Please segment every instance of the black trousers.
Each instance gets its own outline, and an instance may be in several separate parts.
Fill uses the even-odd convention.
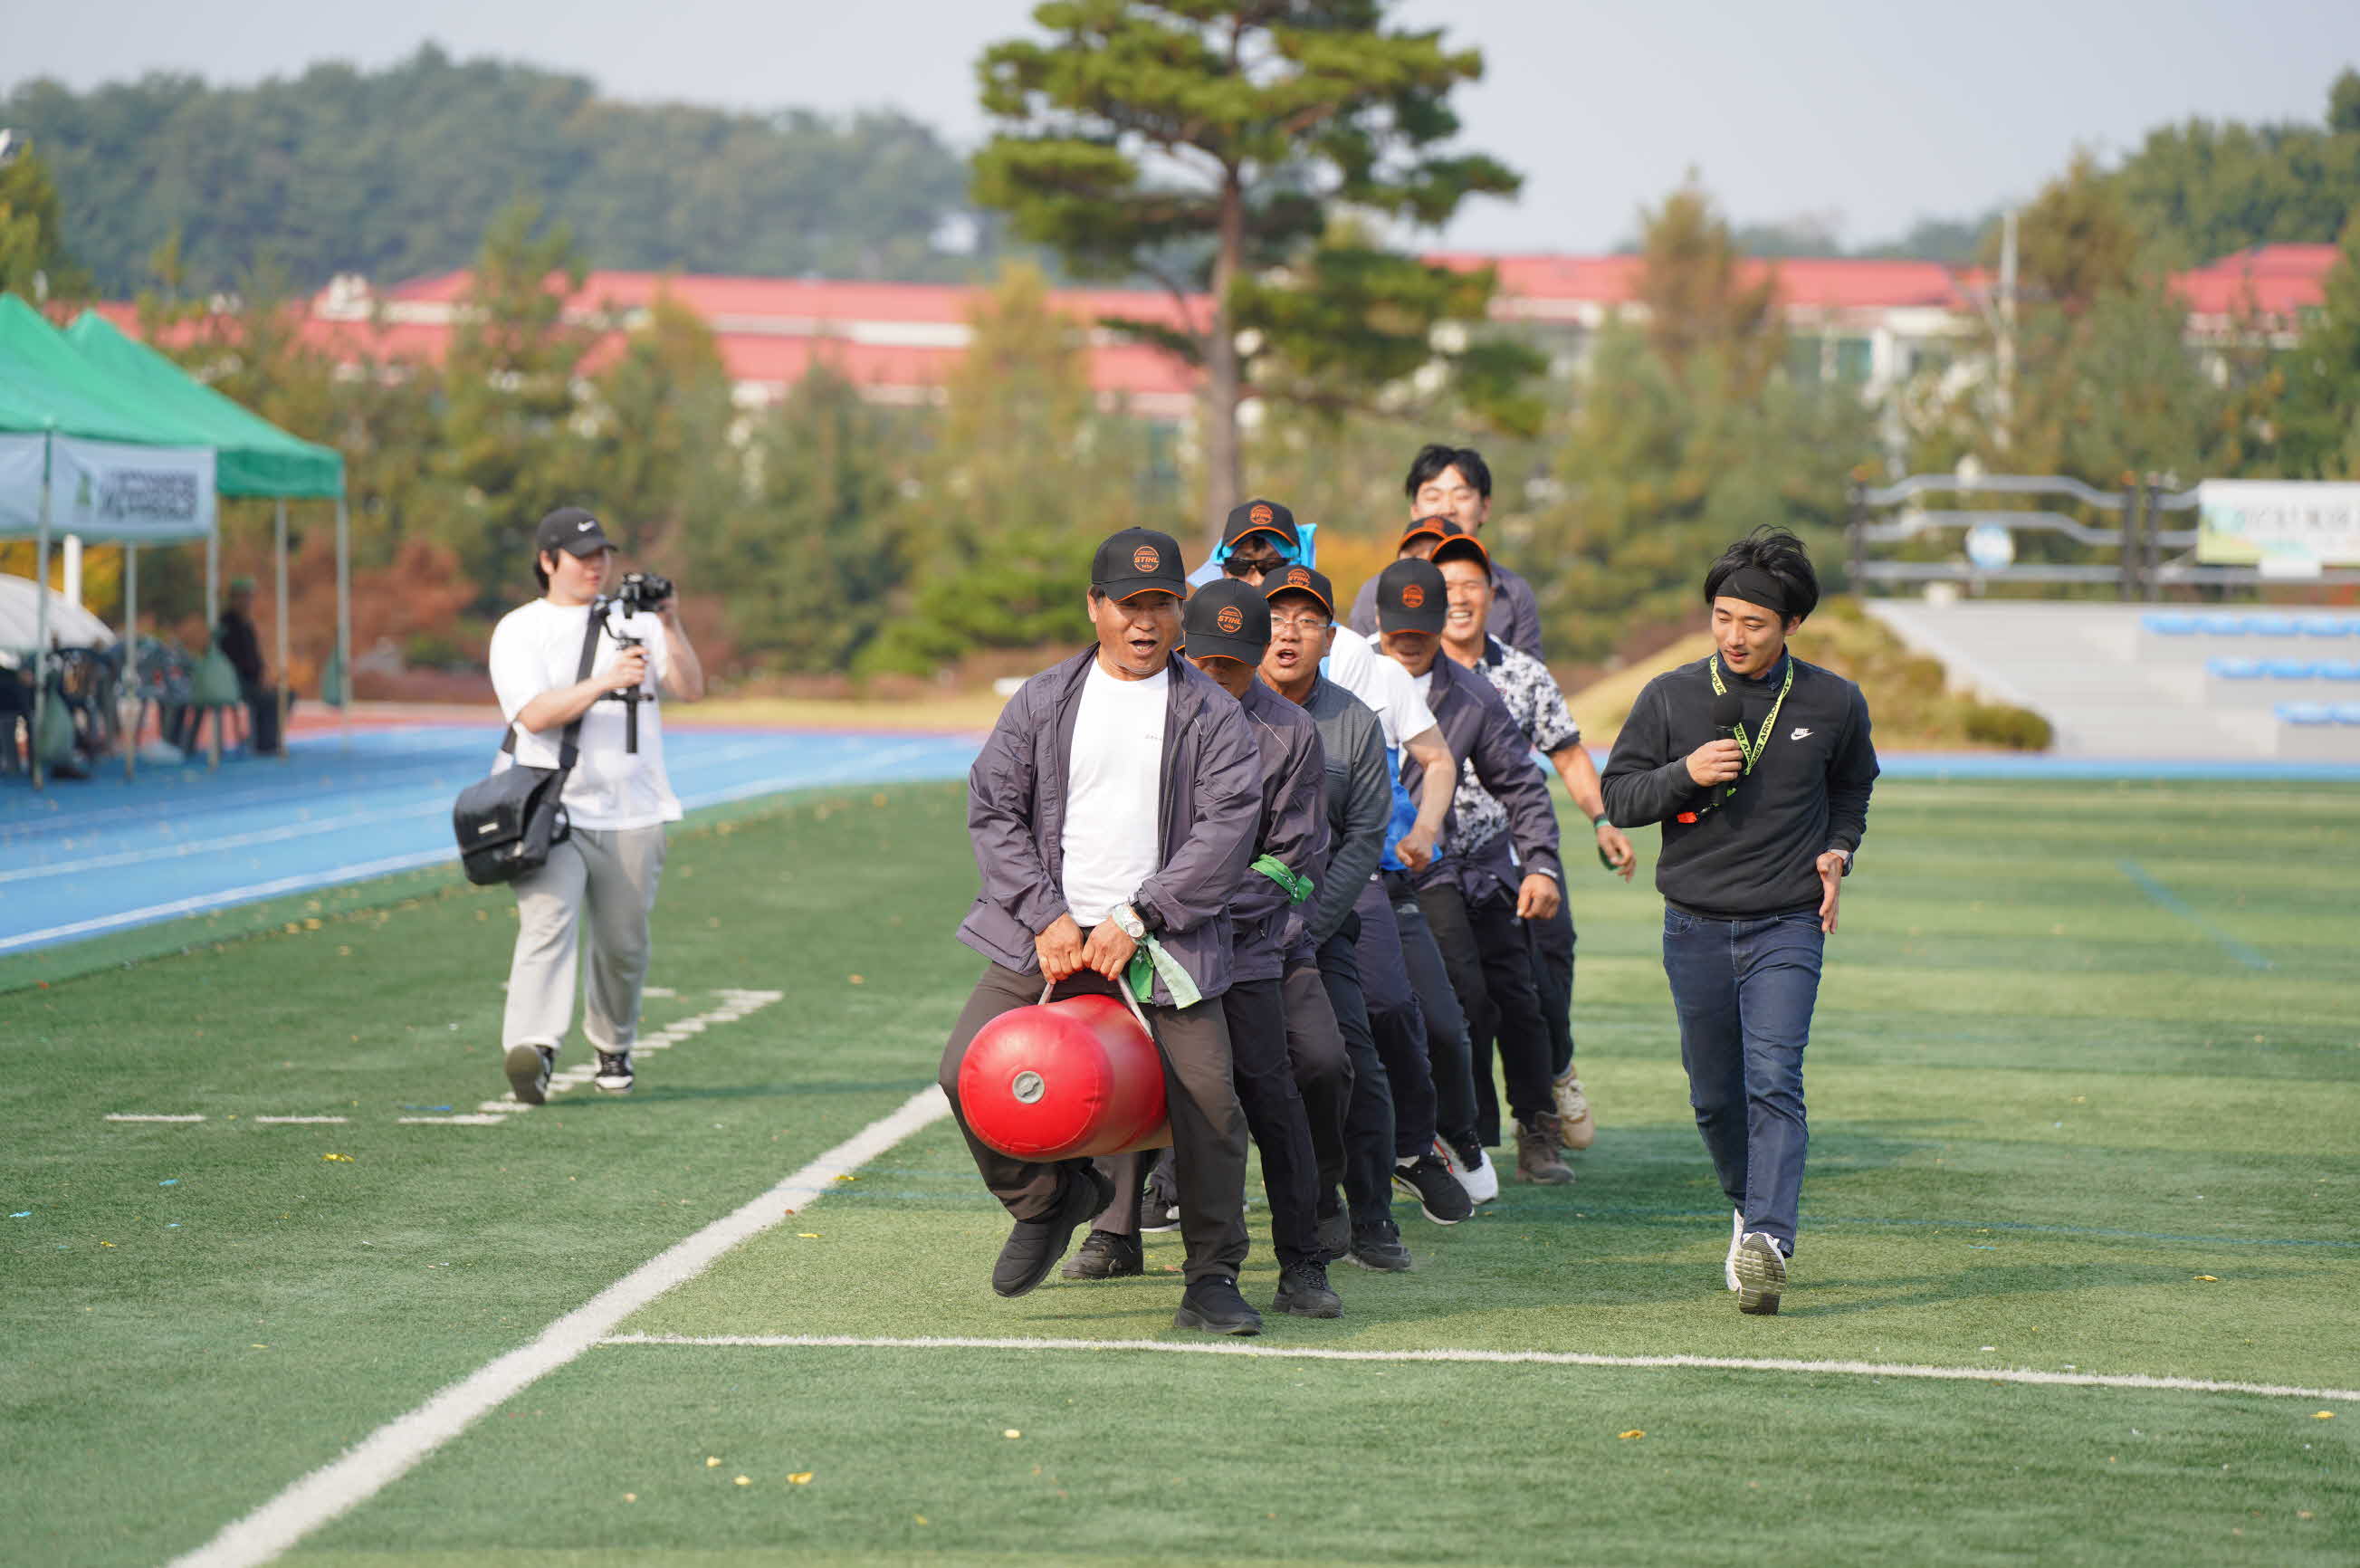
[[[1413,987],[1394,898],[1381,880],[1365,889],[1354,906],[1360,924],[1357,945],[1358,972],[1378,1052],[1390,1084],[1393,1113],[1393,1152],[1395,1157],[1413,1157],[1428,1150],[1435,1134],[1437,1113],[1435,1080],[1429,1059],[1429,1041],[1426,1014]]]
[[[1471,1004],[1459,986],[1412,880],[1406,873],[1386,873],[1407,977],[1424,1023],[1435,1107],[1432,1130],[1456,1146],[1474,1138],[1480,1117],[1472,1065]],[[1400,1150],[1404,1159],[1429,1152],[1431,1136],[1413,1148]]]
[[[1224,1009],[1215,1002],[1185,1009],[1144,1005],[1143,1010],[1164,1061],[1167,1106],[1180,1190],[1181,1231],[1187,1250],[1184,1274],[1190,1282],[1214,1276],[1236,1276],[1248,1254],[1248,1238],[1243,1213],[1247,1128],[1231,1074],[1231,1049]],[[937,1075],[986,1186],[1017,1221],[1040,1221],[1054,1212],[1066,1165],[1084,1167],[1088,1161],[1030,1162],[1001,1154],[976,1136],[959,1103],[956,1076],[967,1047],[983,1025],[1001,1014],[1041,1000],[1042,979],[993,963],[987,968],[955,1025]],[[1112,983],[1086,970],[1059,985],[1059,997],[1092,992],[1118,995]]]
[[[1489,1086],[1491,1047],[1496,1042],[1514,1118],[1525,1123],[1554,1109],[1549,1036],[1542,1017],[1528,939],[1511,900],[1503,894],[1470,902],[1457,883],[1445,880],[1419,889],[1418,898],[1449,970],[1451,983],[1469,1014],[1475,1078]],[[1502,1142],[1495,1099],[1492,1121],[1479,1125],[1478,1134],[1488,1146]]]
[[[1394,1114],[1391,1085],[1377,1048],[1358,966],[1359,916],[1353,913],[1318,951],[1318,971],[1349,1060],[1351,1074],[1344,1126],[1343,1202],[1353,1226],[1372,1225],[1390,1217]],[[1323,1216],[1336,1212],[1334,1190],[1323,1184],[1319,1207]]]
[[[1306,954],[1289,965],[1282,983],[1289,1065],[1304,1108],[1315,1159],[1315,1195],[1318,1212],[1332,1212],[1332,1196],[1344,1179],[1348,1157],[1346,1133],[1355,1068],[1316,959]]]
[[[1556,915],[1546,921],[1524,921],[1531,949],[1541,1011],[1550,1037],[1552,1077],[1562,1077],[1571,1070],[1576,1047],[1570,1023],[1574,981],[1577,933],[1570,915],[1569,899],[1561,899]]]

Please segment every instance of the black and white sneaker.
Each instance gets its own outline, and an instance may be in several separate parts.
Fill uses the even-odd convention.
[[[505,1053],[504,1068],[515,1099],[525,1105],[545,1104],[547,1089],[552,1074],[556,1055],[552,1047],[527,1042],[509,1047]]]
[[[595,1086],[601,1091],[616,1093],[628,1092],[636,1080],[630,1053],[628,1049],[621,1052],[596,1051],[597,1071],[593,1080]]]
[[[1393,1186],[1404,1195],[1416,1199],[1426,1218],[1437,1224],[1453,1225],[1469,1219],[1473,1212],[1473,1199],[1444,1161],[1429,1152],[1410,1162],[1397,1162],[1393,1172]]]
[[[1787,1261],[1776,1240],[1764,1233],[1747,1233],[1740,1244],[1736,1261],[1740,1311],[1750,1315],[1776,1315],[1787,1280]]]

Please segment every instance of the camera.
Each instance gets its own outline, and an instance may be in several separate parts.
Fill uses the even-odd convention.
[[[674,596],[675,585],[668,578],[653,573],[635,572],[625,575],[621,579],[614,598],[627,614],[652,611]]]

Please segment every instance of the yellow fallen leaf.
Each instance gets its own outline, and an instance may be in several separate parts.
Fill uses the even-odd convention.
[[[821,1239],[819,1233],[796,1233],[801,1239]]]
[[[2198,1275],[2193,1277],[2196,1281],[2209,1282],[2219,1282],[2217,1277],[2210,1275]]]
[[[855,972],[847,977],[849,983],[856,985],[865,984],[865,977]]]
[[[814,1473],[808,1471],[790,1474],[786,1478],[791,1485],[801,1486],[808,1485],[814,1479]]]
[[[923,1514],[912,1515],[917,1525],[924,1526],[930,1523],[929,1519]]]
[[[858,1176],[852,1174],[837,1174],[834,1179],[840,1182],[849,1182],[858,1180]]]
[[[741,1475],[734,1477],[733,1484],[741,1486],[751,1485],[750,1476]]]
[[[628,1503],[634,1503],[638,1500],[635,1493],[626,1492],[623,1496],[623,1499]]]
[[[1016,1440],[1022,1437],[1022,1431],[1018,1429],[1004,1429],[1002,1435],[1004,1439]]]
[[[266,1349],[270,1347],[267,1343],[251,1343],[249,1348],[259,1349]]]
[[[1646,1434],[1643,1429],[1633,1429],[1618,1433],[1619,1440],[1629,1440],[1643,1439]]]
[[[719,1467],[722,1462],[716,1456],[708,1456],[705,1461],[705,1467],[710,1468]]]
[[[322,1156],[322,1159],[325,1162],[333,1162],[350,1163],[354,1162],[354,1157],[345,1154],[336,1153],[328,1153]]]
[[[2321,1410],[2314,1413],[2314,1420],[2334,1420],[2335,1412],[2329,1410]]]

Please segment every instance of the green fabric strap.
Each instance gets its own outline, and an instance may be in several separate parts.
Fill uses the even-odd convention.
[[[1142,938],[1125,975],[1134,995],[1142,1004],[1151,1002],[1154,979],[1161,976],[1175,1007],[1185,1008],[1203,1001],[1201,992],[1185,968],[1168,953],[1152,932]]]
[[[1291,904],[1299,905],[1311,898],[1316,885],[1312,879],[1296,872],[1272,855],[1263,854],[1252,861],[1250,869],[1267,877],[1287,892]]]

